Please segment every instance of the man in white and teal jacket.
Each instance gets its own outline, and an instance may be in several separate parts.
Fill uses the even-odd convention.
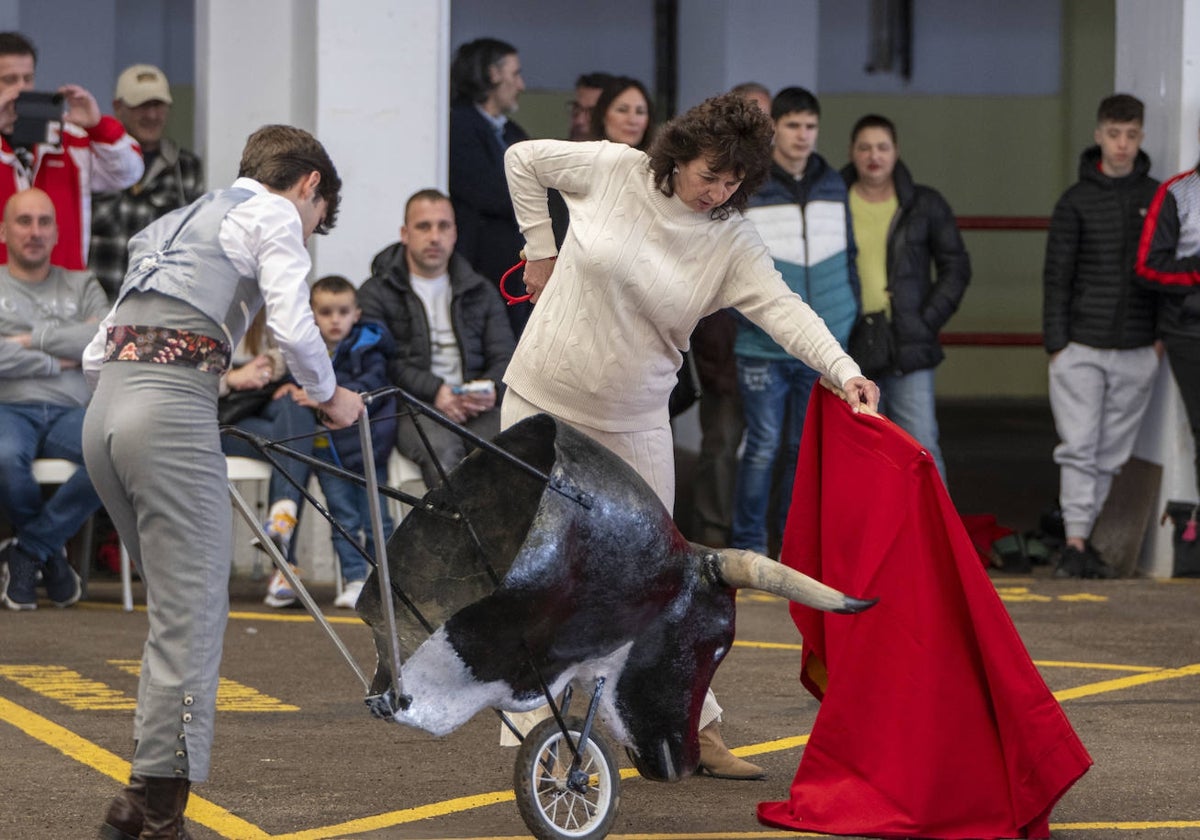
[[[856,253],[844,180],[815,150],[821,110],[816,96],[801,87],[782,89],[772,101],[771,114],[776,130],[771,176],[750,201],[746,216],[753,221],[787,284],[816,311],[844,347],[859,311],[860,289],[855,263]],[[777,458],[783,458],[775,520],[781,536],[788,508],[806,407],[819,373],[791,357],[761,329],[741,317],[734,347],[747,430],[745,445],[737,476],[731,546],[767,553],[772,479]]]

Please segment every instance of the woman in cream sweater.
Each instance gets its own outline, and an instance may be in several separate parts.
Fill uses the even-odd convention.
[[[563,419],[612,448],[643,476],[670,510],[674,499],[673,453],[667,406],[687,340],[700,317],[732,306],[761,327],[784,348],[841,388],[852,406],[876,407],[878,392],[810,307],[784,283],[752,224],[740,212],[769,169],[772,126],[768,118],[735,94],[712,98],[662,127],[647,154],[616,143],[539,140],[513,144],[506,154],[507,176],[517,218],[526,240],[525,282],[537,304],[505,375],[504,425],[541,411]],[[556,256],[547,203],[546,188],[559,189],[570,211],[570,225],[561,250]]]
[[[770,170],[773,124],[758,108],[735,94],[711,98],[661,128],[647,153],[612,142],[526,141],[509,147],[504,161],[517,221],[526,240],[525,282],[536,305],[506,372],[502,424],[505,428],[539,411],[556,416],[613,450],[646,480],[669,510],[673,509],[675,478],[668,401],[688,339],[700,318],[726,307],[736,308],[791,353],[841,388],[851,406],[875,408],[879,393],[810,307],[786,286],[754,228],[740,212]],[[729,778],[763,778],[763,770],[728,753],[716,723],[721,710],[710,690],[700,716],[701,768],[714,775]],[[561,192],[571,220],[561,250],[556,251],[547,204],[547,188]]]

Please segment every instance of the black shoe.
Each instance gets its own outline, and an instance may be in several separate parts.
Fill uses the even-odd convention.
[[[60,551],[49,559],[43,568],[42,581],[52,602],[61,609],[74,605],[82,596],[82,585],[80,577],[69,564],[64,551]]]
[[[23,610],[33,610],[37,608],[36,586],[39,568],[38,563],[19,548],[16,539],[11,539],[0,550],[0,562],[4,563],[3,571],[0,571],[0,600],[10,609],[18,611]]]
[[[1099,551],[1089,543],[1083,553],[1084,563],[1081,577],[1089,579],[1114,579],[1118,576],[1116,570],[1104,561]]]
[[[1075,578],[1083,577],[1086,561],[1085,552],[1066,544],[1062,551],[1057,565],[1053,572],[1053,576],[1060,579]]]

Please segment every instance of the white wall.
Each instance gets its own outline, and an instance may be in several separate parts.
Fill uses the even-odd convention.
[[[783,4],[772,0],[743,0],[734,4],[722,0],[688,0],[679,7],[678,47],[679,59],[678,110],[683,111],[706,98],[749,80],[765,84],[773,93],[786,86],[800,85],[817,91],[819,4],[816,0],[797,0]]]
[[[479,37],[493,37],[512,44],[520,53],[524,77],[530,89],[568,90],[573,88],[575,78],[582,73],[603,71],[637,77],[653,89],[654,74],[654,4],[649,0],[606,0],[594,3],[564,2],[560,0],[454,0],[451,4],[451,49]]]
[[[1052,95],[1059,92],[1062,13],[1060,3],[1041,0],[1007,0],[1002,4],[987,0],[922,0],[914,4],[913,39],[913,75],[907,83],[898,74],[868,74],[865,70],[869,48],[869,0],[825,0],[821,2],[819,80],[822,93],[871,93],[999,95]]]

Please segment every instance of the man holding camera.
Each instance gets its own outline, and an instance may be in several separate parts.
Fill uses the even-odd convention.
[[[385,323],[395,340],[395,354],[388,367],[390,380],[479,436],[490,439],[500,431],[498,386],[515,348],[515,340],[500,295],[492,283],[474,270],[464,257],[454,251],[457,235],[454,207],[447,196],[433,189],[417,191],[407,202],[400,240],[377,254],[372,263],[372,276],[359,289],[359,302],[364,318]],[[397,431],[397,450],[418,464],[427,488],[441,484],[435,460],[448,471],[470,451],[466,442],[456,434],[432,423],[422,424],[434,451],[432,459],[412,423],[402,422]]]
[[[125,69],[118,78],[113,101],[113,113],[139,145],[145,162],[145,174],[134,186],[126,190],[97,193],[93,195],[89,264],[110,298],[114,298],[125,276],[128,265],[128,241],[134,234],[170,211],[190,204],[205,193],[202,161],[190,151],[181,147],[165,134],[172,101],[168,80],[161,70],[153,65],[137,64]]]
[[[115,118],[102,115],[93,94],[78,85],[64,85],[57,92],[62,98],[61,128],[55,133],[53,118],[43,139],[12,142],[23,103],[19,100],[20,94],[34,90],[36,51],[32,43],[18,32],[0,32],[0,205],[18,191],[36,186],[49,195],[57,214],[58,242],[51,255],[51,263],[72,271],[86,268],[90,231],[91,191],[126,189],[139,181],[144,169],[139,147]],[[7,262],[7,251],[0,245],[0,262]]]

